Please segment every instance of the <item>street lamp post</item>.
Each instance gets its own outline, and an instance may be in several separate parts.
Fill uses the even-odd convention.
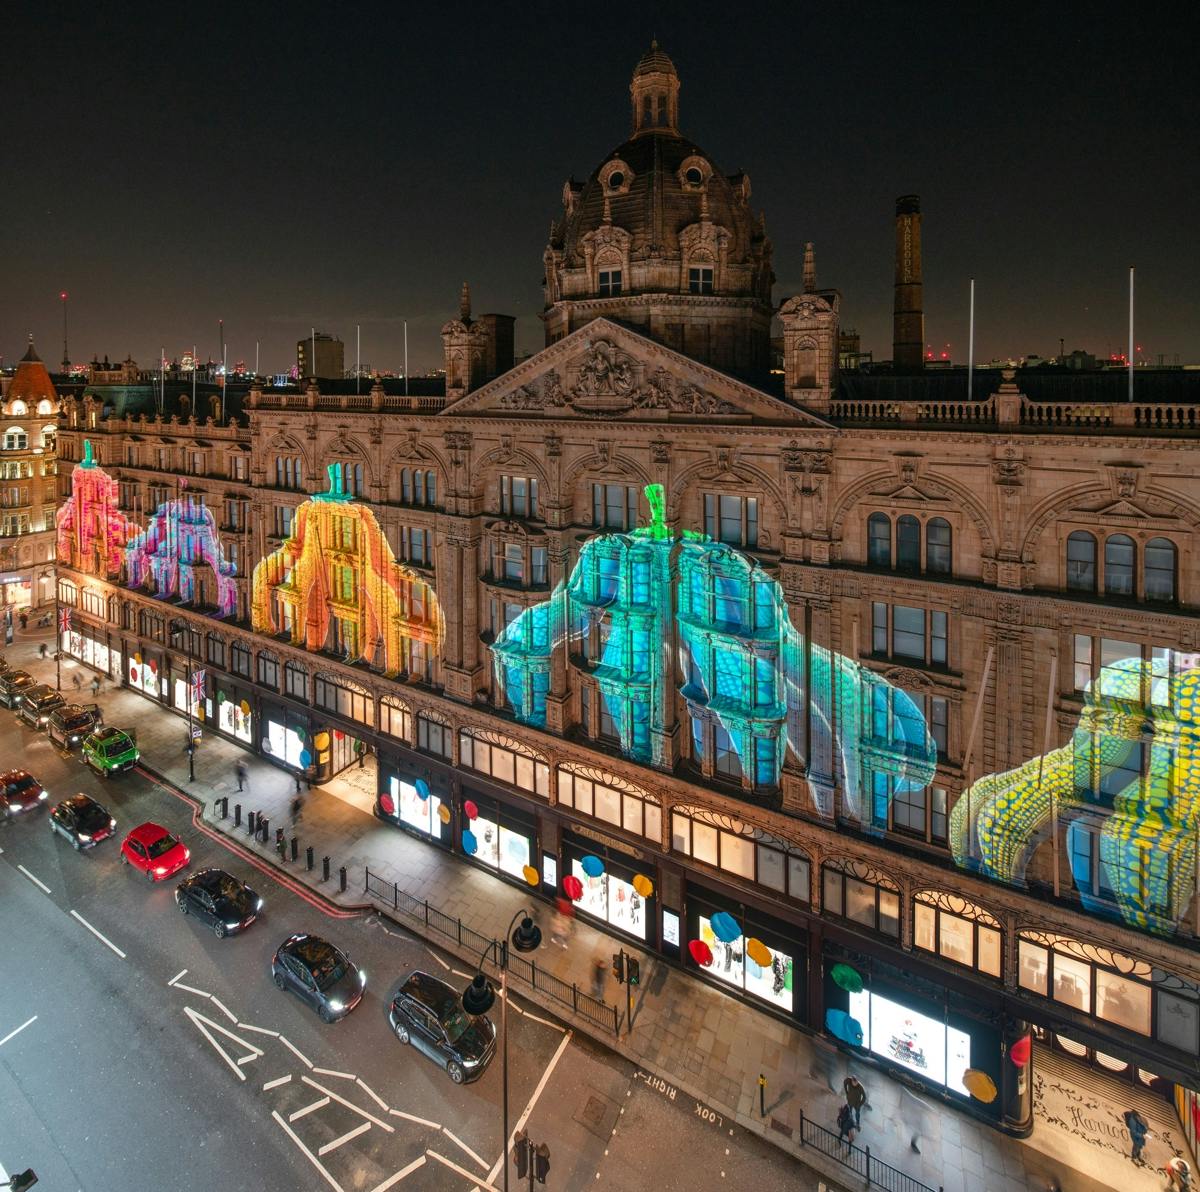
[[[508,1162],[509,1119],[508,1110],[508,1059],[507,992],[508,945],[509,939],[519,952],[532,952],[540,945],[542,933],[533,920],[527,908],[522,908],[514,915],[503,941],[493,941],[481,956],[476,974],[461,999],[464,1010],[473,1015],[482,1015],[494,1004],[495,993],[483,972],[482,965],[487,953],[498,945],[499,953],[497,960],[500,971],[502,1058],[502,1109],[503,1131],[502,1147],[503,1189],[507,1192],[509,1187]]]
[[[187,623],[176,621],[174,633],[184,635],[186,644],[187,668],[187,676],[185,698],[187,717],[187,749],[189,772],[189,782],[194,781],[194,750],[195,744],[193,724],[193,681],[194,675],[191,630]]]

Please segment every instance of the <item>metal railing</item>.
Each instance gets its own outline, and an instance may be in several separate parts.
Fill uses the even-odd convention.
[[[538,966],[535,961],[514,954],[497,940],[474,931],[458,918],[444,913],[426,900],[418,899],[392,882],[372,873],[366,867],[364,892],[377,902],[411,918],[478,955],[484,955],[484,964],[496,968],[505,960],[509,974],[595,1025],[618,1036],[620,1019],[617,1008]]]
[[[859,1147],[807,1118],[801,1110],[799,1136],[800,1145],[813,1147],[826,1157],[838,1163],[866,1181],[867,1187],[877,1187],[890,1192],[943,1192],[942,1187],[936,1190],[872,1155],[869,1147]]]

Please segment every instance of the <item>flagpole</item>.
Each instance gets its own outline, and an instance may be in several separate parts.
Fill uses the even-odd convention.
[[[1133,402],[1134,374],[1134,278],[1135,274],[1134,265],[1129,267],[1129,333],[1128,356],[1128,401]]]
[[[356,395],[360,394],[361,372],[361,326],[356,324]]]
[[[409,372],[408,349],[407,320],[404,320],[404,361],[405,395],[407,398],[409,391],[409,386],[408,382]]]
[[[193,347],[192,360],[193,383],[192,388],[192,407],[193,413],[196,409],[197,389],[197,379],[198,363],[196,355],[196,347],[194,343]]]
[[[968,369],[968,401],[972,400],[973,390],[974,338],[975,316],[975,280],[971,277],[970,282],[969,344]]]

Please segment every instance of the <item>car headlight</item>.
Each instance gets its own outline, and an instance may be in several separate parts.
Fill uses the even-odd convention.
[[[331,1011],[340,1012],[345,1008],[344,1003],[339,1000],[332,1000],[328,1004]]]
[[[233,930],[239,927],[240,923],[236,922],[230,923],[225,923],[224,925],[227,930]]]
[[[40,791],[38,798],[40,802],[40,800],[46,800],[48,792],[44,789]]]
[[[161,866],[157,866],[154,871],[156,875],[164,875],[166,872],[166,868]]]
[[[258,897],[256,907],[256,912],[260,912],[262,909],[264,904],[264,900]]]
[[[73,744],[78,743],[80,738],[76,735],[72,735],[69,741]]]
[[[79,833],[77,838],[81,841],[92,841],[92,836],[88,834]]]
[[[366,971],[359,969],[360,983],[360,987],[365,988],[367,977]]]
[[[461,1061],[463,1067],[467,1069],[472,1069],[479,1066],[481,1061],[478,1059],[469,1059],[464,1057]]]
[[[116,821],[114,818],[110,818],[110,829],[115,829],[116,825]]]

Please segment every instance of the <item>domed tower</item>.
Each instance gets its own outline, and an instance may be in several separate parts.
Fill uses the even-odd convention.
[[[732,373],[754,375],[768,371],[772,299],[771,247],[762,217],[750,211],[750,180],[744,173],[724,174],[703,150],[679,132],[679,78],[671,59],[654,43],[635,68],[631,82],[632,136],[610,153],[583,185],[569,179],[562,191],[564,214],[553,222],[544,261],[546,343],[551,344],[599,315],[620,321],[699,361]]]

